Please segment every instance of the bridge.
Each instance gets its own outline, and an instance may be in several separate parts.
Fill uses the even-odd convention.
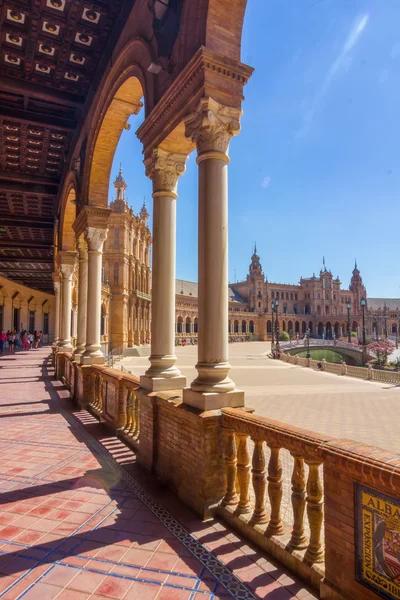
[[[310,350],[324,350],[329,349],[336,352],[343,357],[343,360],[349,362],[349,358],[352,364],[359,365],[363,365],[363,347],[351,343],[338,340],[330,340],[310,339],[309,344]],[[293,341],[280,343],[280,350],[292,355],[298,354],[307,350],[307,341],[303,339]],[[367,355],[365,360],[370,360],[374,358],[372,355]]]

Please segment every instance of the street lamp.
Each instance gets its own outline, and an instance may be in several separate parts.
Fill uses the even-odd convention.
[[[384,306],[384,331],[385,337],[387,340],[388,335],[387,330],[387,323],[386,304]]]
[[[348,342],[351,343],[351,334],[350,321],[350,317],[351,303],[349,302],[347,302],[346,306],[347,310],[348,320]]]
[[[311,358],[310,351],[310,330],[311,329],[307,328],[306,333],[307,345],[307,349],[306,358]]]
[[[275,302],[274,300],[271,304],[272,317],[271,336],[271,350],[273,349],[274,343],[274,316]]]
[[[277,299],[275,302],[275,311],[276,315],[275,324],[276,342],[276,348],[279,349],[279,332],[278,313],[279,303]]]
[[[366,340],[365,321],[365,310],[366,302],[365,298],[362,298],[360,302],[362,309],[362,327],[363,345],[365,348],[366,344]]]

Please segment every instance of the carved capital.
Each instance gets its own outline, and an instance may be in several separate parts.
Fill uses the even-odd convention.
[[[186,137],[196,144],[199,155],[206,152],[218,152],[227,154],[231,138],[240,132],[240,119],[242,112],[240,108],[227,107],[220,104],[211,98],[203,98],[200,102],[197,110],[185,119],[185,133]]]
[[[183,154],[169,152],[157,147],[153,152],[153,156],[149,159],[145,160],[146,174],[153,182],[153,193],[164,192],[170,192],[176,194],[176,190],[178,178],[185,172],[187,156]]]
[[[88,227],[85,231],[85,238],[89,251],[96,251],[101,252],[105,241],[107,237],[108,229],[103,229],[92,227]]]
[[[63,279],[71,279],[75,269],[76,263],[77,253],[72,251],[60,251],[57,256],[57,260],[60,271]]]
[[[83,237],[82,235],[77,238],[76,242],[76,246],[79,256],[79,261],[87,261],[88,259],[88,246],[84,236]]]

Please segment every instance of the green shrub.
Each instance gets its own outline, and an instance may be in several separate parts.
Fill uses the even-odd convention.
[[[357,332],[353,331],[351,333],[351,337],[355,338],[359,337],[358,336]]]
[[[290,336],[289,335],[286,331],[281,331],[279,335],[279,341],[288,341],[290,340]]]

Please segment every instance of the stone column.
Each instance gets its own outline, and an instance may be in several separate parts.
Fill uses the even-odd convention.
[[[85,350],[81,357],[81,364],[103,364],[105,360],[101,349],[100,336],[101,300],[101,278],[102,256],[103,245],[107,236],[108,229],[88,226],[85,231],[85,239],[88,246],[88,282],[87,305],[87,321]]]
[[[239,133],[241,109],[222,106],[210,98],[202,98],[196,112],[186,119],[186,134],[196,145],[198,152],[197,162],[199,166],[198,274],[199,280],[198,307],[198,361],[196,365],[198,376],[192,383],[190,390],[185,390],[183,396],[184,402],[202,410],[217,409],[226,406],[244,406],[244,393],[236,389],[234,383],[228,376],[230,368],[228,357],[228,310],[229,306],[228,285],[228,183],[227,179],[229,159],[228,150],[231,137]]]
[[[88,259],[87,244],[82,234],[77,241],[77,247],[79,258],[79,271],[78,275],[79,279],[78,298],[78,312],[77,335],[77,345],[74,354],[74,359],[79,361],[85,349],[86,339],[87,315],[87,304],[88,282]]]
[[[60,286],[61,288],[59,273],[53,273],[53,281],[55,297],[55,306],[54,327],[53,344],[58,345],[60,337],[60,309],[61,305],[60,294]]]
[[[72,278],[76,261],[76,253],[71,251],[62,251],[58,254],[59,266],[62,278],[61,285],[61,298],[62,306],[60,324],[60,332],[59,349],[68,352],[72,350],[71,337],[71,320],[72,298]]]
[[[150,159],[145,161],[146,175],[153,181],[153,241],[152,264],[152,303],[151,326],[151,344],[150,367],[141,379],[142,387],[154,391],[183,388],[186,384],[186,378],[182,376],[176,365],[174,324],[175,324],[176,232],[176,214],[177,184],[179,176],[185,172],[186,155],[173,153],[157,148]]]

